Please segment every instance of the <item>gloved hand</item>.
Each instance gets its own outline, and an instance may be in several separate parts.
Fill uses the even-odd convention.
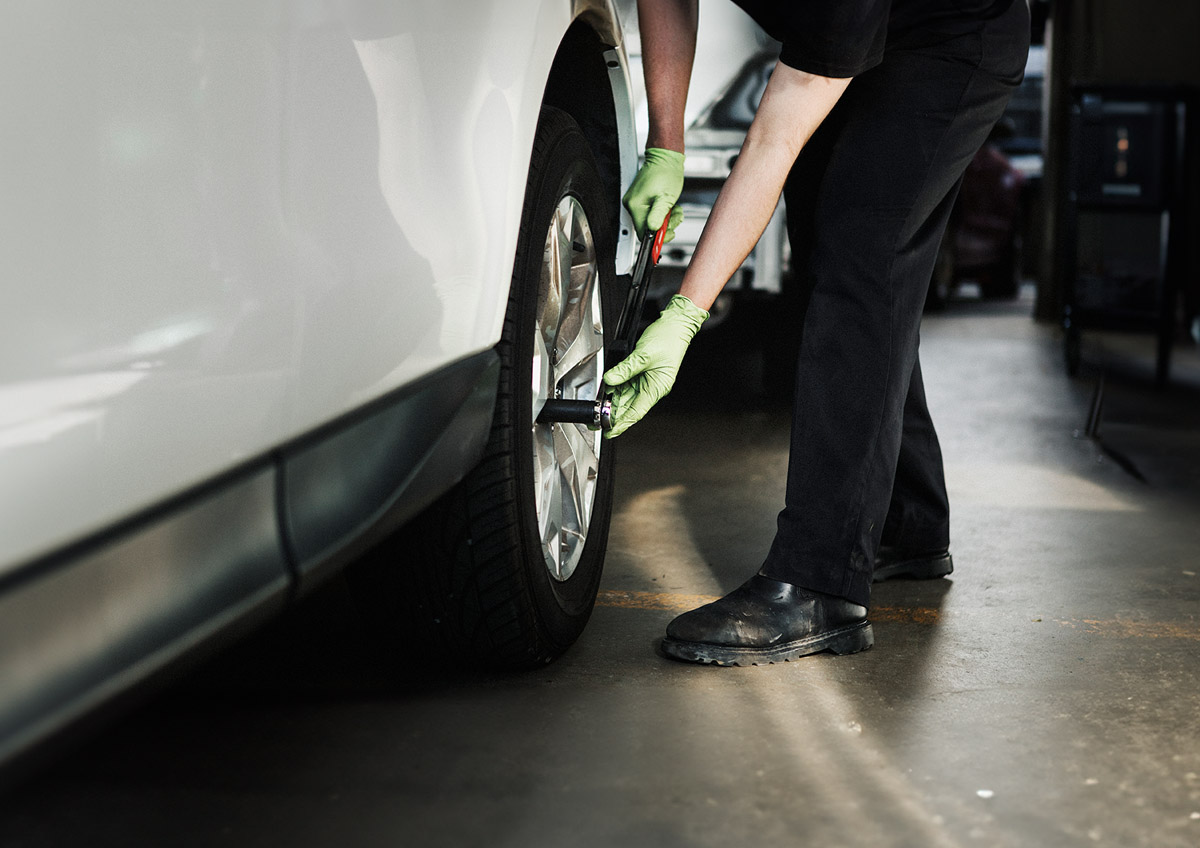
[[[693,337],[710,314],[696,306],[687,298],[678,294],[673,296],[659,318],[649,325],[642,334],[631,354],[603,375],[603,382],[613,387],[612,408],[612,427],[606,434],[606,438],[614,438],[645,416],[649,410],[671,390],[684,355]]]
[[[658,229],[669,212],[672,216],[663,242],[670,242],[674,237],[676,228],[683,219],[682,211],[678,209],[671,211],[680,197],[684,178],[684,154],[673,150],[658,148],[646,148],[644,162],[624,196],[623,201],[633,220],[638,237],[643,239],[647,233]]]

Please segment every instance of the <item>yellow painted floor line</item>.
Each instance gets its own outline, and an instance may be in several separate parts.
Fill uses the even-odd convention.
[[[1200,623],[1196,622],[1181,623],[1173,622],[1137,621],[1120,618],[1108,620],[1084,619],[1055,619],[1059,624],[1086,632],[1105,636],[1126,638],[1181,639],[1200,641]]]
[[[1060,625],[1092,634],[1120,638],[1161,638],[1200,641],[1200,622],[1175,623],[1169,622],[1139,621],[1117,618],[1113,619],[1049,619]],[[598,593],[597,606],[656,611],[684,612],[717,600],[719,596],[665,592],[605,590]],[[901,607],[885,605],[871,606],[869,617],[872,622],[903,622],[929,625],[938,623],[942,617],[942,611],[933,607]]]
[[[596,605],[632,609],[684,612],[719,599],[717,595],[686,594],[662,592],[626,591],[609,590],[599,592]],[[936,623],[940,618],[940,610],[928,607],[895,607],[877,604],[871,608],[870,617],[874,621],[902,621],[926,624]]]
[[[719,599],[720,596],[693,594],[683,594],[659,592],[601,590],[598,594],[596,603],[600,606],[647,610],[660,610],[684,612]]]
[[[908,622],[922,624],[937,624],[941,619],[941,610],[933,607],[897,607],[886,605],[872,605],[869,611],[869,619],[873,621]]]

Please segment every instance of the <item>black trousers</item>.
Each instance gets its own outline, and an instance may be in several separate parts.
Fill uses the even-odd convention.
[[[927,408],[918,355],[920,318],[938,249],[964,171],[1000,116],[1023,71],[1029,37],[1027,5],[1017,0],[1003,16],[981,24],[979,31],[930,44],[889,48],[881,65],[856,78],[800,155],[784,189],[796,277],[790,333],[799,335],[798,368],[785,506],[778,518],[777,531],[761,574],[867,605],[876,550],[881,542],[923,552],[949,544],[949,509],[937,436]]]

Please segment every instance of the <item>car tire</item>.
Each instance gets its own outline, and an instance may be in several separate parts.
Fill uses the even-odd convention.
[[[603,391],[604,347],[615,327],[619,305],[614,259],[613,204],[608,201],[589,144],[575,121],[563,111],[543,106],[535,136],[508,304],[499,346],[502,374],[485,458],[455,488],[349,572],[351,586],[370,623],[409,657],[452,659],[492,667],[522,668],[547,663],[565,651],[580,635],[592,611],[599,586],[612,508],[613,448],[599,433],[575,424],[538,424],[535,416],[549,380],[565,397],[586,398]],[[571,371],[567,366],[584,351],[589,355]]]

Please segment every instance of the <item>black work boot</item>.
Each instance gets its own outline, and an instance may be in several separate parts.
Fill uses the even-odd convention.
[[[723,598],[678,617],[668,626],[662,649],[670,657],[686,661],[722,665],[747,665],[778,662],[824,651],[840,654],[854,653],[873,646],[873,631],[866,617],[866,608],[837,597],[808,590],[760,575],[756,575]]]
[[[924,552],[907,551],[887,546],[881,546],[876,557],[872,581],[878,583],[894,578],[931,579],[942,577],[953,573],[953,560],[947,549]]]

